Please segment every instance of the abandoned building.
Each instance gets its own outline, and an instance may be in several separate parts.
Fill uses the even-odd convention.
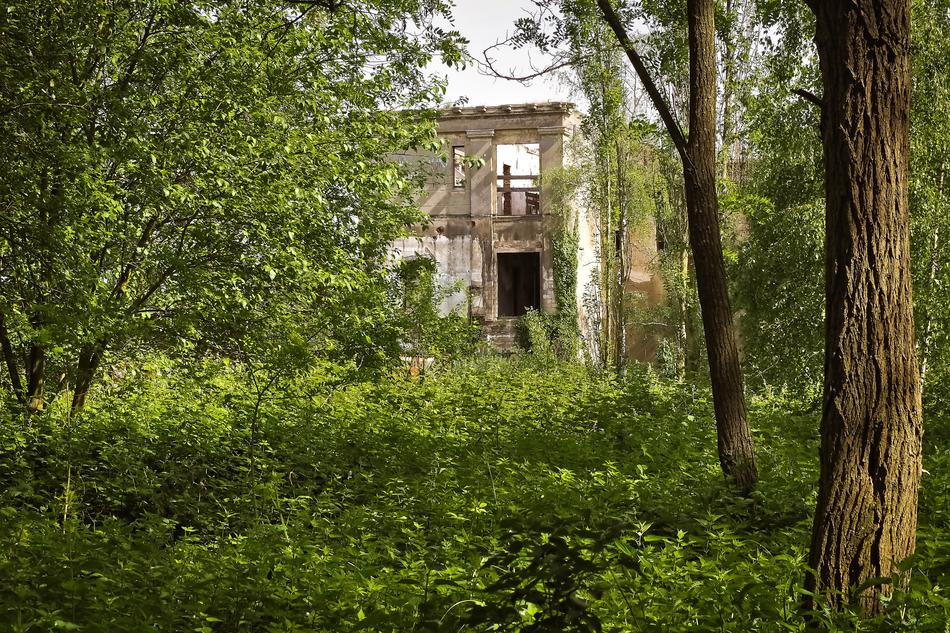
[[[486,336],[498,349],[509,349],[515,342],[517,318],[530,309],[553,314],[557,309],[554,290],[553,239],[563,219],[552,207],[551,176],[566,164],[570,139],[578,133],[580,118],[572,103],[552,103],[444,108],[440,113],[438,132],[445,142],[444,157],[430,157],[431,173],[421,205],[432,221],[418,229],[416,236],[397,241],[393,247],[396,257],[432,257],[442,284],[458,288],[443,301],[442,311],[463,310],[481,322]],[[594,220],[585,217],[583,205],[576,201],[570,215],[578,223],[577,290],[578,323],[582,337],[589,337],[595,316],[590,314],[590,289],[596,285],[597,252]],[[648,288],[652,295],[663,286],[649,268],[650,253],[631,259],[630,279]],[[645,241],[655,254],[655,236]],[[467,166],[471,159],[479,160],[481,166]]]

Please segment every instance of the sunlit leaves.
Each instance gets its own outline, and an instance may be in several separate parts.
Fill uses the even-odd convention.
[[[420,217],[412,199],[421,177],[387,161],[390,154],[432,143],[431,107],[441,95],[441,86],[423,71],[435,53],[457,60],[460,35],[432,25],[449,5],[431,0],[371,1],[291,5],[213,0],[190,5],[166,0],[127,0],[116,4],[34,1],[14,4],[0,16],[0,105],[0,142],[16,150],[2,153],[0,192],[0,309],[17,328],[11,335],[18,352],[34,342],[35,322],[66,350],[55,362],[68,378],[75,349],[100,341],[115,353],[130,343],[174,345],[182,336],[224,350],[255,328],[314,327],[307,339],[328,343],[344,332],[333,332],[341,311],[363,312],[361,340],[383,315],[376,304],[385,300],[385,251],[390,240]]]

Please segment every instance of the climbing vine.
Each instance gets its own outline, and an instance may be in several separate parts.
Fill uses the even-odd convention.
[[[545,186],[552,214],[558,219],[552,235],[552,263],[556,312],[550,315],[532,311],[523,317],[519,328],[522,344],[535,352],[553,353],[563,359],[576,359],[580,352],[580,340],[578,328],[578,308],[576,295],[578,279],[578,217],[574,203],[577,191],[577,168],[566,167],[545,175]]]

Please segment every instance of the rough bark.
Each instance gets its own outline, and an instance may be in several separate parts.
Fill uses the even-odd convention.
[[[81,348],[77,364],[76,382],[71,405],[71,414],[76,415],[84,408],[87,395],[99,366],[106,346],[101,342]]]
[[[717,437],[720,463],[724,472],[733,477],[741,490],[750,490],[756,483],[757,475],[751,433],[747,422],[743,383],[736,340],[735,326],[729,300],[721,242],[716,174],[716,86],[714,4],[711,0],[691,0],[687,3],[689,26],[690,69],[690,115],[688,148],[689,164],[683,167],[689,220],[689,237],[697,279],[697,286],[706,342],[717,427]]]
[[[910,0],[812,0],[809,4],[817,17],[817,42],[824,87],[822,121],[826,185],[826,337],[819,496],[812,537],[808,586],[834,608],[841,608],[859,588],[858,602],[868,615],[882,610],[880,595],[894,589],[888,584],[861,588],[870,579],[902,574],[896,565],[914,552],[917,521],[917,495],[921,469],[922,414],[919,375],[915,354],[909,251],[908,180],[910,69]]]
[[[720,464],[727,477],[733,478],[740,491],[749,492],[758,480],[753,444],[747,420],[742,376],[722,254],[716,176],[716,107],[715,4],[713,0],[688,0],[690,70],[689,139],[685,137],[608,0],[597,0],[599,8],[620,42],[658,112],[683,162],[690,244],[695,265],[697,285],[706,343],[717,428],[717,436]]]

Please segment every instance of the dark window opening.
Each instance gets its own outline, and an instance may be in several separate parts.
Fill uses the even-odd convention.
[[[500,253],[497,257],[498,317],[510,317],[523,315],[529,309],[538,310],[540,306],[541,293],[540,274],[540,253],[534,252],[526,253]]]

